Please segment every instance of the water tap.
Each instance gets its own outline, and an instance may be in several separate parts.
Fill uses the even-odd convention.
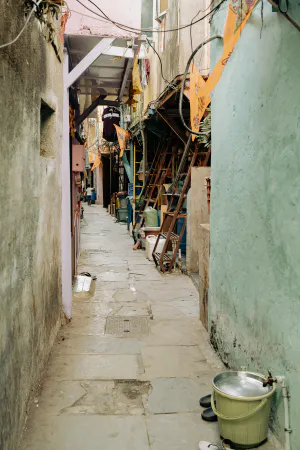
[[[265,387],[269,385],[269,386],[273,386],[273,383],[276,382],[276,378],[273,378],[273,377],[270,371],[268,371],[268,377],[263,382],[263,386]]]

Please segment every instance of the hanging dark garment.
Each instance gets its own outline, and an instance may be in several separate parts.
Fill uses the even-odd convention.
[[[108,107],[104,109],[102,117],[103,125],[103,136],[106,141],[110,142],[114,142],[117,138],[116,134],[116,130],[113,124],[120,125],[120,115],[119,111],[115,108],[111,107]]]

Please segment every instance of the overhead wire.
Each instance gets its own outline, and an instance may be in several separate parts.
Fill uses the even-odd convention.
[[[7,43],[3,44],[0,45],[0,49],[4,48],[13,44],[19,39],[25,30],[32,16],[35,12],[37,9],[39,5],[43,0],[38,0],[33,7],[29,13],[24,25],[16,37],[11,41]]]
[[[192,19],[191,21],[190,32],[190,36],[191,50],[193,53],[193,45],[192,30],[192,26],[194,21],[198,16],[201,12],[205,12],[210,9],[213,4],[215,1],[216,0],[212,0],[208,7],[206,9],[202,10],[200,9],[197,13]]]
[[[172,89],[174,89],[174,85],[171,84],[164,76],[163,70],[163,66],[161,58],[159,54],[156,50],[154,46],[152,46],[152,45],[148,38],[146,38],[147,41],[149,45],[153,50],[157,56],[159,60],[160,64],[161,72],[162,79],[168,84],[168,86],[172,87]]]
[[[142,33],[144,32],[151,31],[157,33],[165,33],[182,30],[183,29],[188,28],[203,20],[208,17],[220,8],[221,5],[228,0],[221,0],[219,4],[208,13],[192,23],[175,28],[168,29],[164,30],[158,30],[154,28],[137,28],[126,25],[112,20],[104,13],[106,15],[101,15],[91,9],[86,5],[79,0],[75,0],[79,3],[85,8],[94,14],[111,23],[126,31]],[[88,0],[88,2],[94,5],[98,10],[102,11],[92,0]]]

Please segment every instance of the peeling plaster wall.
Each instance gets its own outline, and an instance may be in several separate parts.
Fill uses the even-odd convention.
[[[160,51],[160,38],[158,33],[153,33],[154,44],[156,50],[160,55],[162,61],[164,76],[169,82],[177,75],[183,74],[188,60],[192,52],[190,33],[190,27],[177,31],[165,33],[165,43],[163,52]],[[189,24],[198,12],[200,13],[195,20],[201,18],[205,13],[198,11],[206,9],[210,3],[210,0],[168,0],[168,10],[166,17],[165,29],[175,29],[181,26]],[[159,59],[150,47],[148,56],[150,60],[151,69],[150,82],[145,92],[145,106],[151,101],[155,100],[158,96],[165,88],[167,84],[161,77],[161,71]],[[209,34],[209,24],[208,20],[203,20],[192,26],[192,42],[194,50]],[[195,64],[198,70],[204,75],[208,74],[209,62],[209,46],[207,46],[195,56]],[[154,20],[154,26],[158,28],[158,22]]]
[[[60,234],[61,207],[60,180],[62,125],[62,68],[51,45],[43,37],[36,19],[32,19],[25,32],[17,43],[0,51],[0,96],[1,118],[0,125],[1,181],[0,274],[0,442],[0,450],[16,450],[27,412],[27,404],[41,373],[60,324],[61,304],[61,249]],[[24,15],[20,0],[0,0],[0,43],[8,42],[16,36],[24,22]],[[41,98],[56,111],[51,118],[52,123],[45,141],[54,146],[45,153],[48,157],[40,156],[40,114]]]
[[[75,0],[68,0],[68,4],[72,12],[71,18],[67,21],[66,32],[68,34],[78,34],[123,37],[136,37],[137,35],[131,32],[121,29],[107,21],[92,13]],[[93,0],[93,3],[103,10],[106,15],[111,19],[117,22],[131,27],[141,29],[141,0],[115,0],[110,2],[106,0]],[[86,6],[98,14],[103,15],[94,5],[85,2]]]
[[[264,18],[261,38],[261,4],[257,6],[253,15],[246,26],[236,47],[212,96],[212,173],[210,291],[209,299],[211,341],[228,366],[237,369],[242,366],[266,374],[268,369],[275,375],[286,375],[291,396],[292,448],[299,449],[300,433],[300,411],[299,407],[300,387],[299,367],[300,355],[300,260],[299,253],[300,195],[300,91],[299,87],[300,71],[300,33],[265,1],[263,13]],[[281,395],[277,394],[272,425],[283,440],[283,415]],[[299,1],[294,0],[290,2],[289,14],[300,24],[300,10]],[[223,30],[225,11],[218,15],[212,26],[212,35]],[[222,46],[219,42],[212,47],[212,67],[221,54]]]

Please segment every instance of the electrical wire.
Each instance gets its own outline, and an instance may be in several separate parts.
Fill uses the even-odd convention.
[[[183,78],[180,90],[179,105],[179,113],[181,121],[185,129],[189,131],[192,134],[200,137],[201,133],[193,131],[193,130],[189,128],[185,122],[182,111],[183,99],[184,88],[188,71],[189,71],[190,65],[194,57],[199,50],[207,44],[212,41],[216,39],[222,39],[224,38],[220,35],[216,35],[204,41],[198,46],[197,47],[191,55],[187,63],[183,77]]]
[[[17,36],[11,41],[5,44],[1,44],[0,47],[0,49],[4,48],[13,44],[18,40],[26,28],[32,16],[35,12],[39,5],[43,0],[38,0],[29,13],[24,25]]]
[[[154,46],[152,46],[151,42],[150,42],[147,37],[146,39],[149,45],[153,50],[157,56],[159,60],[161,69],[161,74],[162,78],[168,85],[169,86],[173,88],[171,89],[174,89],[174,85],[171,84],[164,76],[163,70],[163,66],[161,58],[159,54],[156,50]]]
[[[190,30],[190,36],[191,50],[193,53],[193,45],[192,30],[192,26],[194,21],[198,16],[200,13],[201,12],[205,12],[211,8],[211,7],[215,1],[216,0],[212,0],[208,7],[207,8],[203,10],[199,10],[196,15],[192,18],[191,23]]]
[[[145,28],[141,29],[128,26],[112,20],[105,14],[105,16],[99,14],[94,11],[88,7],[79,0],[75,0],[79,3],[86,9],[105,20],[106,20],[111,23],[126,31],[132,32],[136,32],[141,33],[151,31],[157,33],[165,33],[182,30],[183,29],[188,28],[203,20],[207,17],[209,16],[219,9],[221,5],[227,1],[228,0],[221,0],[220,3],[207,14],[191,24],[184,25],[177,28],[170,29],[164,30],[159,30],[152,28]],[[90,4],[91,2],[98,10],[103,11],[99,7],[92,2],[92,0],[88,0]]]

